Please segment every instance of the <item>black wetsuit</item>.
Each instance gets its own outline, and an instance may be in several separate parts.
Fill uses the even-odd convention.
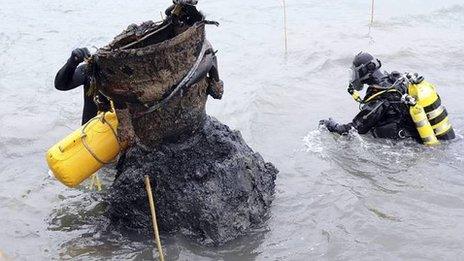
[[[420,137],[409,113],[409,107],[405,104],[401,102],[402,95],[406,92],[405,88],[398,87],[396,92],[386,92],[369,101],[370,97],[384,90],[371,84],[367,90],[364,101],[368,101],[361,106],[361,111],[355,117],[351,123],[345,124],[337,124],[333,122],[326,125],[329,131],[341,134],[347,134],[352,128],[356,129],[358,133],[363,134],[370,133],[377,138],[401,139],[408,138],[413,138],[419,141]],[[393,85],[400,75],[396,73],[388,74],[377,83],[380,87],[387,88]]]
[[[59,70],[55,78],[55,88],[62,91],[72,90],[82,85],[84,86],[84,104],[82,118],[82,124],[84,124],[97,115],[98,110],[97,106],[94,102],[93,97],[89,92],[90,86],[90,78],[87,72],[87,65],[85,64],[79,65],[72,61],[70,58],[65,65]],[[110,103],[104,97],[105,103]]]

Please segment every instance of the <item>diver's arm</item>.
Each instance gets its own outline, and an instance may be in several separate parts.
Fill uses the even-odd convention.
[[[376,124],[386,112],[387,102],[383,101],[376,101],[368,104],[364,105],[360,113],[358,113],[351,123],[345,124],[340,124],[336,122],[332,119],[326,120],[321,120],[319,125],[323,125],[331,132],[337,133],[341,135],[347,135],[352,128],[356,129],[359,134],[365,134],[369,132]]]
[[[55,88],[59,90],[65,91],[73,89],[81,85],[85,84],[88,78],[86,66],[85,64],[78,66],[79,64],[83,62],[85,58],[90,56],[90,53],[87,48],[79,48],[81,49],[76,49],[72,52],[71,56],[66,63],[58,72],[55,78]]]
[[[72,66],[67,63],[57,74],[55,78],[55,88],[62,91],[65,91],[73,89],[86,83],[87,79],[86,65],[81,65],[77,68]]]

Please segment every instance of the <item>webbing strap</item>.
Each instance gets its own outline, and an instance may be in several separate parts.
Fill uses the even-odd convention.
[[[371,96],[367,99],[363,101],[363,103],[367,103],[384,94],[388,92],[397,92],[401,94],[401,92],[400,92],[396,89],[394,88],[392,88],[387,90],[381,91]]]

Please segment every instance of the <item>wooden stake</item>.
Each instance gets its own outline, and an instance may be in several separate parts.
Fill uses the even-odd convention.
[[[287,55],[288,51],[288,46],[287,29],[287,18],[286,1],[284,0],[282,0],[283,5],[284,17],[284,33],[285,49],[285,55]]]
[[[155,240],[157,246],[161,261],[164,261],[164,256],[162,247],[159,235],[159,232],[157,223],[155,205],[151,187],[150,180],[148,175],[146,175],[145,178],[145,184],[148,196],[149,203],[150,207],[154,232]]]
[[[371,15],[370,24],[372,27],[374,20],[374,12],[375,4],[375,0],[372,0],[371,11]]]

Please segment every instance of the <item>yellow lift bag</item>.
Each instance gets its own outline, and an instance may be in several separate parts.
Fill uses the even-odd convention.
[[[434,85],[424,80],[416,83],[410,83],[408,87],[408,94],[415,99],[416,104],[410,108],[410,113],[422,140],[425,145],[434,145],[439,144],[438,139],[453,131],[452,127],[449,120],[447,111],[444,106],[442,106],[440,98],[437,93]]]
[[[50,169],[58,180],[67,186],[73,188],[77,186],[82,182],[100,169],[104,165],[112,162],[123,148],[119,143],[117,136],[118,119],[114,112],[101,112],[101,113],[77,130],[49,149],[46,155],[47,162]]]

